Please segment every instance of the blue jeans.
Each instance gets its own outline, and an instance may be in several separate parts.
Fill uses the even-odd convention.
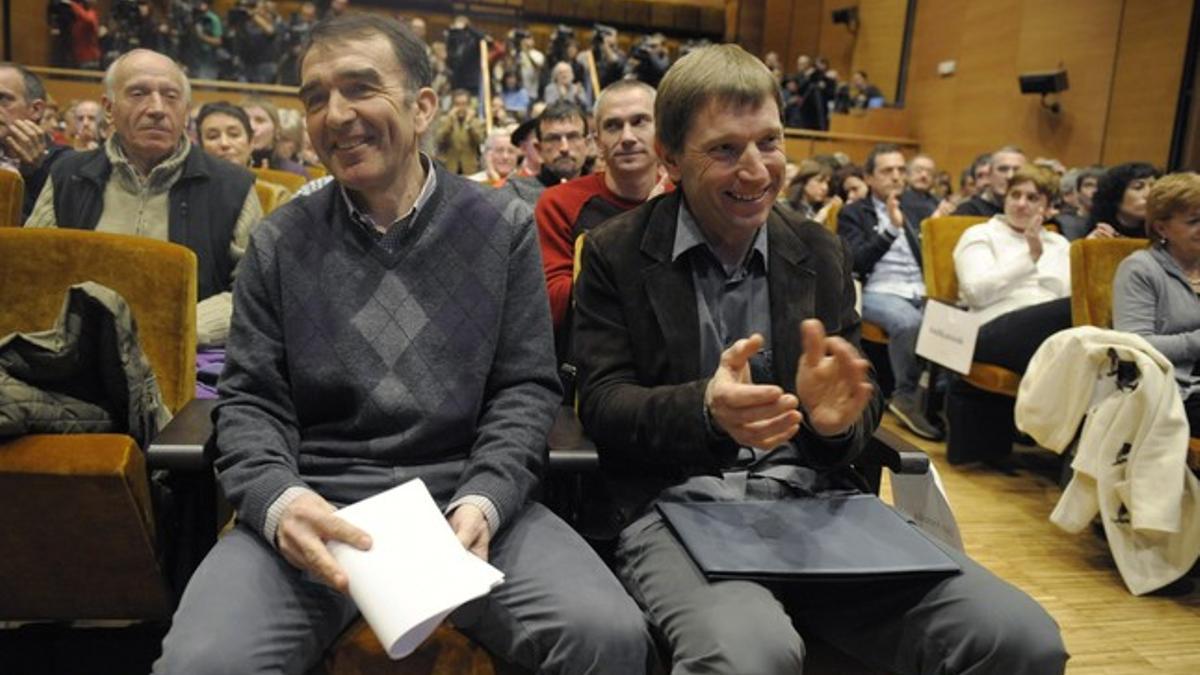
[[[862,295],[862,316],[864,320],[878,325],[886,331],[889,337],[888,354],[895,383],[894,394],[909,395],[915,393],[920,375],[921,368],[919,360],[915,353],[915,347],[923,313],[924,298],[911,299],[892,294],[864,291]]]

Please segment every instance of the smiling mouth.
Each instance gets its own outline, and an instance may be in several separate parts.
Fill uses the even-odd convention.
[[[735,201],[743,203],[752,203],[761,200],[767,193],[767,189],[765,188],[758,193],[749,195],[741,194],[730,191],[726,191],[725,194]]]
[[[355,139],[336,141],[333,146],[333,151],[350,151],[366,145],[369,141],[369,138],[364,137]]]

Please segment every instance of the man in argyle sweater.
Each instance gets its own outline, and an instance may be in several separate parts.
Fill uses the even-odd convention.
[[[464,547],[505,572],[505,583],[450,616],[456,627],[506,660],[538,673],[644,673],[653,646],[640,611],[583,540],[542,505],[529,501],[543,462],[545,441],[560,394],[554,370],[550,319],[530,209],[525,204],[451,174],[419,151],[420,138],[436,115],[437,102],[423,45],[395,21],[368,15],[349,15],[316,25],[301,53],[301,96],[314,146],[337,180],[275,212],[257,228],[237,276],[233,325],[215,418],[220,483],[239,514],[239,525],[218,543],[189,582],[155,673],[305,673],[358,612],[346,591],[348,580],[324,544],[333,539],[367,550],[370,536],[336,517],[333,511],[416,477],[424,480]]]

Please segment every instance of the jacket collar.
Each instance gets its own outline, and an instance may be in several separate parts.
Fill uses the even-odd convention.
[[[685,256],[672,260],[682,189],[651,200],[640,249],[647,259],[641,272],[646,293],[666,344],[666,357],[680,381],[689,381],[712,375],[699,372],[699,320],[692,275]],[[815,273],[808,263],[812,251],[786,222],[779,207],[773,207],[767,218],[768,251],[768,283],[771,313],[773,360],[779,384],[791,390],[797,360],[800,354],[799,321],[815,314],[814,287]]]

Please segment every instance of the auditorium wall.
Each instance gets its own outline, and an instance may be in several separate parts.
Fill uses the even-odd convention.
[[[977,154],[1009,142],[1021,145],[1029,156],[1055,156],[1068,165],[1111,164],[1138,159],[1166,165],[1182,74],[1192,3],[1188,0],[1056,0],[1053,4],[1036,0],[998,0],[987,3],[964,3],[957,0],[917,0],[906,100],[915,137],[940,164],[957,172]],[[1058,115],[1044,109],[1035,95],[1021,95],[1017,83],[1018,73],[1051,70],[1061,66],[1069,71],[1070,89],[1059,96],[1062,109]],[[945,78],[937,73],[938,62],[955,60],[957,72]]]

